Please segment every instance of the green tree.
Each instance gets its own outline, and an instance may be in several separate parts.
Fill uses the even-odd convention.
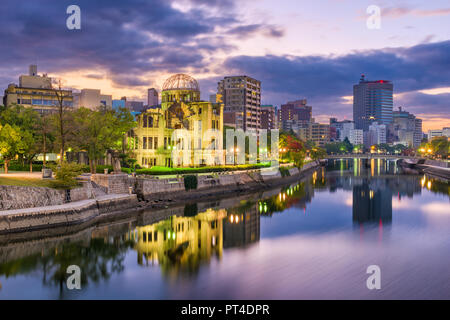
[[[347,136],[342,143],[343,150],[341,147],[341,150],[346,151],[344,152],[351,153],[353,150],[353,146],[350,142]]]
[[[62,80],[58,79],[55,79],[55,83],[53,85],[53,90],[52,90],[58,101],[57,110],[52,116],[53,134],[55,138],[55,142],[59,148],[60,154],[60,164],[62,164],[64,160],[65,151],[67,142],[69,140],[74,128],[73,129],[73,125],[72,108],[65,104],[66,98],[70,95],[70,91],[62,89]]]
[[[449,153],[450,143],[447,137],[443,136],[441,137],[437,137],[433,138],[429,144],[433,154],[441,158],[445,159],[447,158]]]
[[[324,158],[327,156],[327,153],[325,149],[319,147],[315,147],[310,150],[310,155],[311,159],[316,160]]]
[[[23,137],[24,133],[20,129],[20,128],[16,126],[12,126],[8,124],[0,125],[0,152],[3,158],[4,162],[4,167],[5,173],[8,173],[8,166],[9,162],[15,158],[18,154],[23,152],[25,148],[24,142],[23,141]]]
[[[0,123],[3,127],[4,132],[2,137],[3,145],[5,164],[5,172],[7,172],[7,166],[9,161],[18,156],[30,164],[30,170],[32,170],[32,162],[35,157],[40,151],[39,146],[35,143],[38,135],[36,128],[36,124],[39,120],[39,114],[35,111],[16,104],[15,104],[1,108],[0,117]],[[19,138],[20,142],[15,140]]]
[[[124,150],[126,144],[124,141],[124,135],[136,125],[131,114],[128,110],[124,109],[117,111],[102,107],[99,107],[96,111],[82,107],[73,112],[74,125],[76,129],[74,130],[71,142],[74,147],[87,152],[89,159],[91,173],[95,173],[98,160],[105,155],[106,151],[110,149],[117,150]]]

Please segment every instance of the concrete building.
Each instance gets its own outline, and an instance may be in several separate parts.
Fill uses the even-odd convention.
[[[355,128],[367,131],[370,125],[374,122],[388,126],[393,122],[393,84],[389,81],[384,80],[370,81],[365,80],[365,76],[363,74],[358,84],[353,86],[353,119],[355,123]]]
[[[276,113],[276,108],[272,105],[262,105],[261,108],[261,129],[265,129],[269,130],[277,128]]]
[[[208,159],[213,159],[214,164],[219,164],[223,159],[222,149],[223,135],[223,103],[212,103],[200,100],[200,91],[197,81],[193,78],[184,74],[176,74],[165,81],[161,95],[161,105],[156,108],[149,108],[137,116],[137,127],[129,134],[129,142],[134,151],[135,156],[139,165],[144,167],[159,166],[186,166],[207,163]],[[178,139],[180,141],[172,141],[172,135],[175,129],[186,129],[186,136]],[[188,155],[189,163],[173,163],[174,155],[184,156]],[[214,137],[208,136],[205,132],[211,129],[216,129],[220,132],[220,136]],[[212,150],[214,146],[221,151]],[[178,143],[182,147],[177,147]],[[186,148],[189,143],[190,148]]]
[[[404,111],[399,106],[399,110],[393,112],[393,132],[395,137],[395,141],[407,146],[415,148],[419,146],[421,142],[422,138],[422,120],[417,118],[412,114],[408,112]]]
[[[126,100],[121,100],[123,99],[117,100],[119,99],[115,99],[113,100],[112,101],[112,107],[114,110],[118,110],[120,108],[125,108],[126,106]]]
[[[432,140],[434,137],[438,137],[443,136],[443,130],[428,130],[428,141]]]
[[[450,137],[450,127],[444,127],[443,130],[443,135],[449,137]]]
[[[330,126],[327,124],[323,124],[312,122],[306,127],[301,127],[294,131],[302,141],[312,141],[317,146],[323,147],[330,142]]]
[[[328,124],[312,123],[311,123],[309,127],[310,129],[310,140],[314,142],[316,146],[318,146],[322,147],[329,143],[330,141],[330,128]]]
[[[359,129],[351,129],[349,132],[349,136],[348,138],[351,144],[356,145],[360,145],[364,144],[364,137],[363,130]]]
[[[147,108],[144,106],[144,102],[140,101],[134,101],[126,100],[126,107],[131,111],[138,112],[142,112]],[[151,107],[150,104],[149,107]]]
[[[6,105],[16,104],[31,108],[35,110],[41,114],[45,114],[55,112],[62,101],[64,107],[73,107],[74,103],[74,98],[71,90],[61,90],[52,87],[52,79],[45,74],[38,76],[36,64],[29,67],[29,75],[21,75],[19,78],[19,85],[14,84],[10,84],[4,93],[3,100],[3,104]]]
[[[157,106],[159,103],[158,91],[154,88],[149,88],[147,92],[148,94],[148,98],[147,103],[148,107]]]
[[[75,107],[83,107],[91,109],[95,109],[101,106],[112,107],[112,95],[107,95],[101,94],[101,89],[83,89],[79,92],[74,94]]]
[[[307,99],[300,99],[302,100],[291,101],[286,103],[282,105],[278,114],[278,120],[280,129],[288,131],[291,130],[296,130],[296,128],[301,128],[308,127],[312,119],[312,107],[307,105]]]
[[[246,131],[258,132],[261,127],[261,82],[245,75],[243,76],[229,76],[218,82],[218,92],[224,104],[224,121],[225,125]]]

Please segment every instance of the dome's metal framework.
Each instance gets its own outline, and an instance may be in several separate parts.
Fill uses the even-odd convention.
[[[199,85],[197,81],[192,77],[188,75],[184,74],[175,74],[167,79],[164,83],[163,86],[163,91],[170,90],[186,90],[199,91]]]

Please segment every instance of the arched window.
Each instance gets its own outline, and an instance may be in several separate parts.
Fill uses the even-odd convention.
[[[143,118],[143,128],[147,128],[147,115],[144,115]]]

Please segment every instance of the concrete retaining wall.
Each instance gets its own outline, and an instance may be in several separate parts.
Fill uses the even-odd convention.
[[[58,190],[49,188],[18,186],[0,186],[0,210],[6,210],[44,206],[50,206],[64,203],[65,199],[65,192],[62,190]]]
[[[129,187],[131,186],[131,182],[127,174],[92,174],[90,180],[102,188],[102,190],[108,194],[124,194],[129,193]]]
[[[37,229],[66,225],[78,224],[95,218],[101,215],[132,208],[137,207],[138,201],[136,195],[128,195],[110,195],[104,196],[96,200],[92,199],[84,200],[60,205],[22,209],[12,210],[0,211],[0,233],[12,232],[29,231]]]
[[[437,160],[435,160],[427,159],[425,162],[426,165],[436,166],[446,168],[450,168],[450,162],[443,161]]]
[[[187,191],[185,190],[183,178],[161,179],[146,177],[140,177],[136,178],[135,187],[135,192],[141,199],[150,200],[154,199],[159,200],[180,198],[190,198],[196,191],[211,194],[216,193],[220,194],[228,190],[243,190],[260,186],[263,188],[268,185],[279,182],[281,183],[285,178],[282,177],[278,168],[263,168],[265,169],[228,173],[214,173],[207,175],[197,175],[198,183],[197,190]],[[296,168],[289,168],[290,176],[294,177],[305,171],[316,167],[320,164],[315,161],[306,164],[301,171]]]

